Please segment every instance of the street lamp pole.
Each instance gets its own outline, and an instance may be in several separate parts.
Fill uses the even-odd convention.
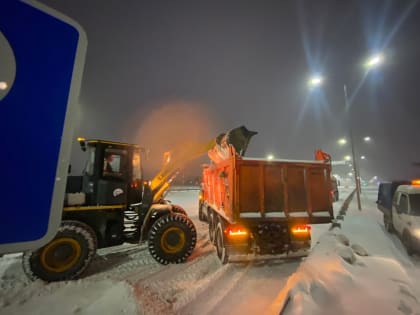
[[[355,153],[353,136],[352,127],[351,121],[349,113],[349,105],[348,101],[347,88],[345,84],[344,86],[345,110],[346,114],[347,122],[349,129],[349,135],[351,148],[353,164],[353,169],[354,177],[356,188],[357,202],[358,206],[358,210],[361,210],[360,189],[359,173],[357,165],[356,157]]]

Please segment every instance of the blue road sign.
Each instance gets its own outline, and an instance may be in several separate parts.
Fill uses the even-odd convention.
[[[87,43],[86,36],[80,26],[63,15],[35,1],[16,1],[6,0],[1,3],[0,16],[0,175],[1,186],[0,209],[0,253],[14,252],[37,248],[45,244],[54,237],[61,220],[74,123]]]

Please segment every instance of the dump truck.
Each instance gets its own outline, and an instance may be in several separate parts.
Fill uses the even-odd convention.
[[[257,132],[249,131],[244,125],[235,131],[220,135],[215,146],[208,152],[211,162],[203,166],[201,190],[199,194],[199,219],[208,223],[209,240],[216,246],[217,255],[222,263],[226,263],[237,255],[275,255],[310,249],[311,244],[310,224],[329,223],[334,219],[331,190],[331,156],[318,149],[314,160],[272,160],[244,157],[249,141]]]
[[[89,265],[95,255],[97,249],[119,245],[126,242],[135,244],[147,242],[150,254],[161,264],[182,263],[190,256],[196,244],[196,228],[181,206],[172,204],[164,199],[164,195],[179,170],[185,163],[206,153],[214,144],[214,140],[201,143],[187,143],[177,149],[165,152],[163,166],[156,176],[149,180],[145,180],[142,169],[145,149],[133,144],[103,140],[78,138],[82,151],[86,152],[86,164],[82,176],[68,176],[62,215],[62,222],[55,237],[44,246],[32,251],[25,252],[23,256],[23,270],[32,279],[39,278],[46,281],[57,281],[78,278]]]

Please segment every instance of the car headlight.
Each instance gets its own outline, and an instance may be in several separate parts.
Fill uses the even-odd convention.
[[[420,229],[414,229],[412,233],[414,237],[418,238],[419,240],[420,238]]]

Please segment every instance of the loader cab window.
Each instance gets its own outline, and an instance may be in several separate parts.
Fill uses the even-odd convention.
[[[142,178],[141,159],[140,153],[138,152],[134,152],[133,154],[133,158],[132,163],[133,171],[132,180],[134,181],[143,179]]]
[[[123,150],[111,148],[106,148],[104,152],[103,171],[103,178],[123,178],[126,173],[127,162],[126,164],[127,156],[127,151]]]
[[[88,155],[85,169],[85,173],[90,176],[91,176],[94,174],[95,158],[96,148],[92,146],[90,146],[89,148],[88,146],[87,153]]]

